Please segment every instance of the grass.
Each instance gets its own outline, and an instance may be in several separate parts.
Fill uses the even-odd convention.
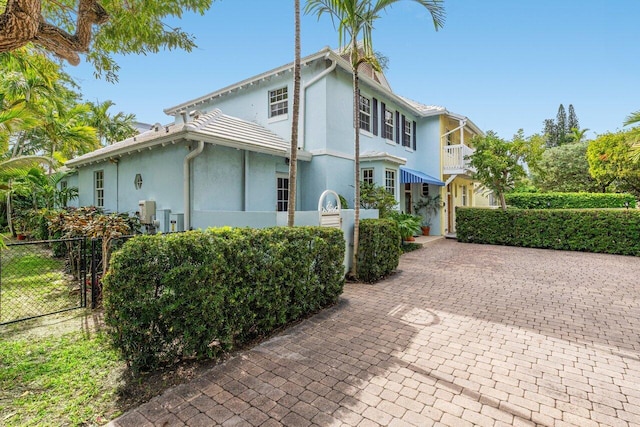
[[[4,341],[0,347],[0,425],[7,426],[101,425],[121,414],[116,406],[117,384],[124,368],[123,362],[119,360],[116,352],[109,347],[106,337],[100,331],[88,336],[84,331],[72,331],[59,336],[41,337],[37,339],[30,337],[23,337]]]
[[[65,259],[54,258],[50,250],[41,245],[20,245],[7,247],[0,253],[2,264],[2,273],[0,279],[0,323],[16,320],[75,307],[80,304],[80,295],[76,292],[80,284],[70,275],[65,273]]]

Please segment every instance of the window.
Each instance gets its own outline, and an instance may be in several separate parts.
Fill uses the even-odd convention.
[[[100,208],[104,207],[104,170],[94,172],[94,202],[95,206]]]
[[[367,169],[362,169],[362,179],[363,183],[372,184],[374,183],[374,169],[372,168],[365,168]]]
[[[411,147],[412,134],[411,121],[407,120],[403,115],[403,127],[404,131],[403,134],[402,145],[405,147]]]
[[[277,176],[277,211],[280,212],[288,211],[289,181],[288,177],[282,176]]]
[[[361,95],[360,96],[359,118],[360,122],[360,129],[370,132],[371,130],[371,100]]]
[[[68,182],[65,180],[60,182],[60,190],[64,190],[68,188]]]
[[[395,196],[395,171],[393,170],[386,169],[385,172],[385,187],[386,191]]]
[[[384,111],[383,137],[388,140],[393,141],[394,119],[394,112],[390,111],[385,108]]]
[[[269,103],[270,105],[269,118],[287,114],[288,112],[288,91],[287,86],[273,91],[269,91]]]
[[[429,197],[429,184],[425,183],[422,183],[422,186],[421,193],[423,197]]]
[[[461,192],[462,202],[462,206],[467,206],[468,201],[467,194],[467,187],[468,186],[465,185],[461,186]]]

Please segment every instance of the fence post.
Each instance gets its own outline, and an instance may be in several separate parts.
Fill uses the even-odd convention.
[[[98,284],[97,282],[98,278],[96,268],[97,270],[97,239],[92,237],[91,244],[91,308],[94,309],[97,307],[98,298],[97,294],[98,290]]]
[[[86,308],[87,304],[87,294],[86,296],[87,289],[86,278],[87,258],[86,239],[81,237],[80,244],[80,273],[79,271],[81,286],[81,307]]]

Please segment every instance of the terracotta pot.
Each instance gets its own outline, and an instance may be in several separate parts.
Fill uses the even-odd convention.
[[[17,240],[21,241],[26,239],[26,236],[23,234],[17,234]]]
[[[407,242],[414,242],[415,240],[416,239],[412,236],[409,236],[411,237],[407,237],[406,239],[403,239]]]
[[[424,236],[429,236],[430,230],[430,226],[423,226],[421,227],[423,235]]]

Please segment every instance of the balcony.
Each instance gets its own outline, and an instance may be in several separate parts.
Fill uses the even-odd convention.
[[[444,146],[443,159],[443,173],[449,175],[470,175],[476,170],[470,165],[470,161],[465,159],[466,156],[469,156],[474,153],[473,149],[463,144],[456,145]]]

